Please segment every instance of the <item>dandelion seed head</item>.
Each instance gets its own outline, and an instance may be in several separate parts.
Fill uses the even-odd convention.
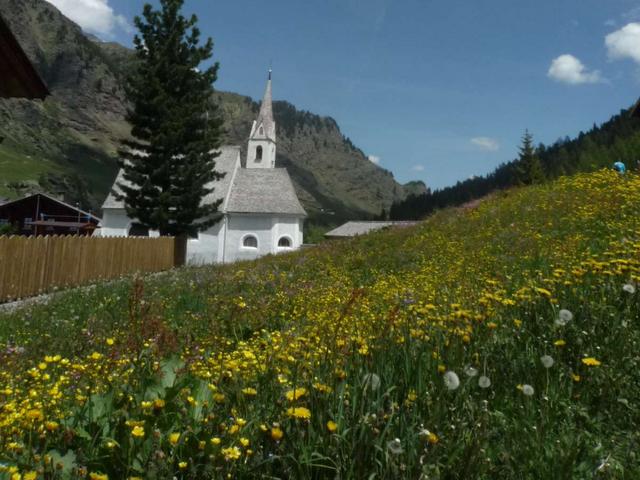
[[[565,326],[567,323],[573,319],[573,313],[570,311],[566,309],[561,309],[559,312],[558,317],[555,322],[557,326],[558,325],[561,326]]]
[[[403,450],[401,442],[399,438],[395,438],[395,439],[388,442],[387,445],[388,452],[394,455],[399,455],[403,453]]]
[[[471,366],[467,366],[464,370],[465,374],[469,377],[474,377],[478,375],[478,371],[475,367]]]
[[[634,294],[636,290],[635,286],[634,285],[629,283],[630,284],[625,284],[623,287],[623,291],[624,291],[630,294]]]
[[[485,389],[490,387],[491,386],[491,382],[489,378],[487,376],[483,375],[479,377],[478,382],[479,387]]]
[[[534,389],[531,385],[525,384],[523,385],[522,386],[522,393],[527,396],[532,396],[534,393]]]
[[[549,369],[550,368],[554,365],[554,360],[551,356],[547,355],[543,355],[545,356],[540,357],[541,362],[545,368]]]
[[[459,377],[458,376],[455,372],[451,371],[447,371],[444,375],[444,381],[445,385],[448,390],[455,390],[459,387],[460,383]]]

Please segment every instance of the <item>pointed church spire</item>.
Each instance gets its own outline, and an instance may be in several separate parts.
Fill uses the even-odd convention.
[[[272,71],[270,67],[268,75],[268,80],[258,116],[253,123],[249,139],[246,168],[274,168],[276,156],[276,125],[273,117],[272,96]]]
[[[268,75],[268,80],[267,84],[256,123],[256,130],[252,132],[251,137],[265,137],[275,141],[275,123],[273,118],[272,101],[272,71],[270,67]]]

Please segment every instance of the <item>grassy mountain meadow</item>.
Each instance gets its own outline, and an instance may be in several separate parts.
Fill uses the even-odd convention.
[[[473,209],[443,209],[418,226],[324,244],[308,250],[231,265],[182,269],[149,278],[130,279],[60,294],[48,303],[0,315],[0,476],[25,479],[216,478],[435,478],[450,479],[577,478],[633,479],[640,477],[640,385],[638,381],[640,333],[640,177],[603,170],[492,195]]]
[[[28,191],[40,188],[56,193],[63,193],[68,200],[81,203],[84,208],[99,208],[113,182],[117,169],[115,159],[119,140],[127,136],[130,129],[124,120],[127,104],[123,86],[125,73],[131,61],[131,52],[119,44],[105,43],[83,33],[81,29],[44,0],[0,0],[0,12],[53,93],[44,103],[13,99],[0,101],[0,136],[5,137],[0,147],[0,197],[16,197]],[[375,165],[343,135],[333,119],[298,110],[289,103],[281,101],[273,104],[278,130],[278,165],[288,168],[302,202],[314,221],[334,224],[348,218],[371,217],[406,196],[407,192],[423,192],[424,184],[402,186],[396,182],[391,173]],[[258,104],[246,96],[217,91],[216,97],[223,111],[227,133],[226,143],[245,146],[250,128],[258,110]]]

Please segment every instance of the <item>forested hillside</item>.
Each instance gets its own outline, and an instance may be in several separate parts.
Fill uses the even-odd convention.
[[[640,159],[640,120],[631,116],[629,110],[623,110],[600,126],[595,125],[586,133],[582,132],[574,139],[564,138],[549,146],[539,144],[534,153],[542,170],[542,178],[537,179],[535,183],[579,172],[590,172],[605,167],[610,167],[616,160],[622,160],[630,168],[637,168],[637,163]],[[468,179],[453,186],[420,195],[410,195],[406,200],[395,203],[391,210],[391,217],[395,219],[417,219],[422,218],[437,209],[449,206],[457,206],[482,197],[493,191],[532,182],[523,178],[524,165],[520,158],[500,166],[489,175]]]

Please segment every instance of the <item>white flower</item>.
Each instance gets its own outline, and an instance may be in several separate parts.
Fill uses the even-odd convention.
[[[472,366],[467,366],[464,371],[466,375],[470,377],[474,377],[478,374],[478,370]]]
[[[566,309],[561,309],[559,312],[558,317],[555,321],[556,325],[562,326],[566,326],[565,325],[574,318],[572,312]]]
[[[459,377],[458,376],[455,372],[451,371],[447,371],[444,375],[444,381],[445,385],[448,390],[455,390],[459,387],[460,383]]]
[[[379,389],[380,385],[380,378],[377,374],[373,373],[368,373],[370,374],[366,374],[363,378],[363,385],[366,390],[368,388],[372,390],[370,391],[375,391]]]
[[[624,291],[630,294],[634,294],[636,290],[635,286],[632,284],[625,284],[623,287],[623,291]]]
[[[388,442],[387,444],[387,448],[390,453],[394,455],[399,455],[403,453],[403,450],[402,445],[400,439],[396,438],[395,439]]]
[[[527,396],[532,396],[534,393],[534,389],[531,385],[525,384],[523,384],[521,389],[523,394]]]
[[[551,368],[554,364],[554,360],[551,356],[547,355],[545,355],[540,358],[540,359],[544,367],[548,369]]]
[[[489,378],[486,376],[483,375],[479,377],[478,382],[479,387],[485,389],[491,386],[491,382]]]

